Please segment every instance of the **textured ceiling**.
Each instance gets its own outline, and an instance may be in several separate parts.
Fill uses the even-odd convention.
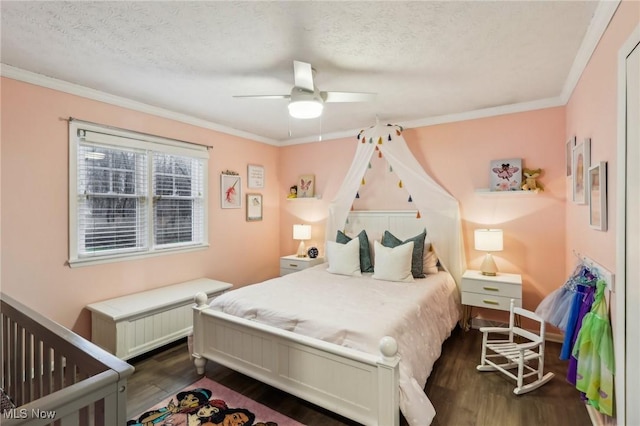
[[[350,131],[374,124],[376,119],[396,123],[410,123],[421,119],[559,97],[599,2],[595,1],[566,1],[324,2],[320,1],[282,2],[131,2],[1,1],[1,62],[10,66],[207,121],[228,129],[236,129],[275,141],[298,140]],[[311,63],[317,71],[315,81],[320,90],[377,92],[376,102],[364,103],[327,104],[322,119],[296,120],[288,118],[286,100],[235,99],[233,95],[262,94],[288,94],[293,86],[293,59]]]

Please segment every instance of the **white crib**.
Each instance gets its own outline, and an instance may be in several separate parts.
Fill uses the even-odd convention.
[[[0,333],[2,345],[0,352],[1,371],[0,388],[12,401],[15,408],[5,406],[0,413],[0,423],[6,426],[22,425],[37,426],[45,425],[60,426],[103,426],[122,425],[126,423],[126,399],[127,379],[133,372],[133,367],[66,328],[48,319],[7,295],[0,293],[1,298],[0,321]]]

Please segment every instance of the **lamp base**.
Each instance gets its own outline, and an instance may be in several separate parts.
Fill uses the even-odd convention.
[[[498,271],[497,267],[493,258],[491,254],[487,252],[484,259],[480,269],[482,275],[491,276],[496,276]]]
[[[297,253],[297,257],[307,257],[307,253],[306,253],[304,241],[301,240],[299,245]]]

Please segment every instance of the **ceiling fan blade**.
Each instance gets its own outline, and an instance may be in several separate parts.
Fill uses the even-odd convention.
[[[245,98],[264,99],[289,99],[291,95],[235,95],[232,97],[237,98]]]
[[[313,74],[313,70],[311,64],[294,60],[294,83],[296,87],[304,89],[313,92],[314,90]]]
[[[327,92],[320,92],[321,96],[325,102],[366,102],[375,100],[377,93],[357,92],[343,92],[329,91]]]

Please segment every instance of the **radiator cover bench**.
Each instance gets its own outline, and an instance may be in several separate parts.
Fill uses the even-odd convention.
[[[196,293],[203,292],[211,300],[231,288],[231,284],[206,278],[202,278],[97,302],[86,306],[92,312],[92,341],[119,358],[126,360],[189,335],[192,331],[193,319],[193,298]]]

